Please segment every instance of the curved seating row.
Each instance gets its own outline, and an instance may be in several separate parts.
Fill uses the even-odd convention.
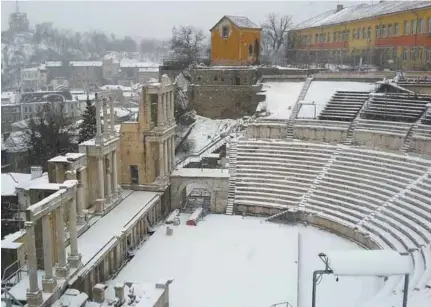
[[[339,145],[341,149],[336,152],[337,146],[277,140],[248,140],[239,140],[237,156],[237,173],[234,205],[269,207],[284,209],[301,205],[300,209],[307,213],[365,234],[379,246],[410,254],[415,268],[410,280],[410,290],[422,290],[431,283],[431,160],[423,159],[400,154],[395,154]],[[387,292],[402,291],[402,280],[398,277],[392,277],[385,285]]]

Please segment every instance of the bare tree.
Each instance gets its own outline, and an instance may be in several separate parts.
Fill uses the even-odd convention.
[[[172,33],[173,35],[171,41],[171,48],[176,57],[180,59],[187,60],[190,64],[197,60],[198,56],[202,53],[203,49],[203,43],[205,36],[202,30],[193,27],[187,26],[180,26],[178,29],[174,28]]]
[[[292,17],[287,15],[279,16],[276,14],[272,13],[267,16],[266,20],[262,26],[263,30],[263,38],[264,50],[269,53],[271,57],[273,62],[277,60],[280,55],[279,53],[283,46],[283,50],[287,47],[287,36],[288,32],[292,25]]]

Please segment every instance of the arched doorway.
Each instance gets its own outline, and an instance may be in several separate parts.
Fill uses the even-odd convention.
[[[178,202],[173,206],[185,213],[192,213],[196,209],[202,207],[206,213],[211,212],[214,207],[215,197],[214,192],[210,185],[209,185],[203,181],[187,181],[180,185],[178,189],[175,194],[173,201]]]

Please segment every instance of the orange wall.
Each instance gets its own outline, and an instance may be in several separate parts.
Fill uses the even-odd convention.
[[[256,38],[259,42],[259,46],[261,43],[261,31],[253,29],[240,29],[230,23],[231,31],[229,38],[222,38],[218,27],[214,28],[211,34],[211,63],[228,64],[245,64],[249,60],[248,47],[251,43],[254,49],[254,45]]]

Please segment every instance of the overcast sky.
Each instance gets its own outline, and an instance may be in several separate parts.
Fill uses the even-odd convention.
[[[276,1],[272,2],[260,1],[239,1],[235,2],[211,1],[188,2],[183,1],[71,1],[55,0],[57,1],[19,1],[19,11],[26,12],[32,28],[36,23],[51,22],[57,27],[78,31],[101,30],[108,34],[113,33],[118,36],[129,35],[136,38],[141,37],[170,38],[172,27],[176,25],[192,25],[208,31],[223,15],[234,15],[247,16],[256,23],[260,24],[268,14],[274,12],[280,14],[292,15],[295,22],[302,21],[327,10],[335,8],[338,3],[348,5],[359,3],[350,1]],[[9,13],[16,11],[16,1],[1,1],[1,26],[3,30],[8,28]]]

